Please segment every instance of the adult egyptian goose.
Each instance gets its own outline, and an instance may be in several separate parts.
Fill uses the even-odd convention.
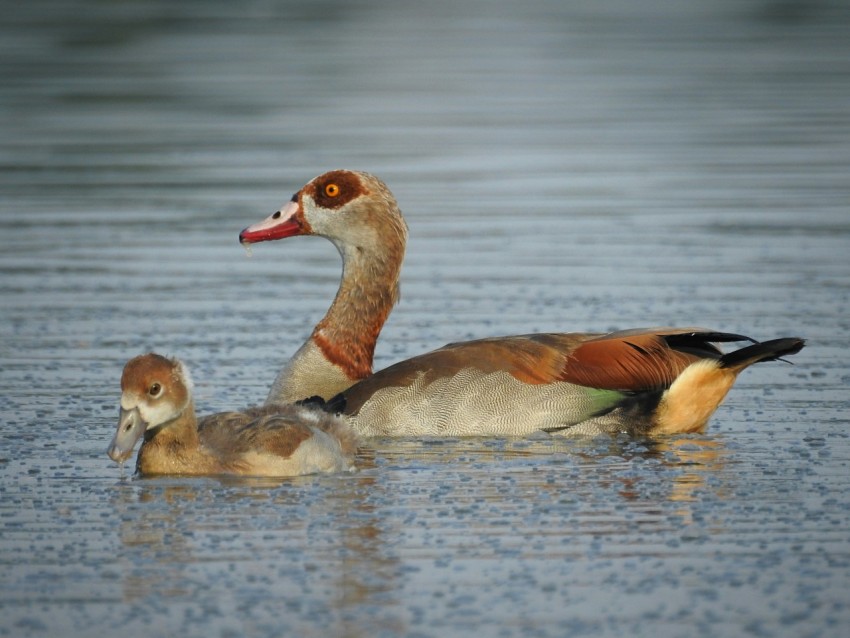
[[[118,427],[108,449],[108,456],[121,464],[130,457],[137,440],[145,437],[137,458],[136,470],[142,475],[210,475],[231,474],[251,476],[279,477],[352,470],[358,439],[348,425],[339,418],[315,408],[294,405],[266,406],[239,412],[219,413],[197,420],[191,392],[192,384],[187,369],[180,361],[151,353],[133,358],[125,366],[121,380],[121,407]]]
[[[246,244],[299,235],[315,234],[329,238],[341,254],[343,263],[342,281],[335,298],[325,316],[315,327],[310,337],[284,366],[272,385],[266,403],[288,403],[312,396],[331,397],[371,374],[375,345],[381,329],[399,296],[399,276],[407,240],[407,227],[393,195],[383,182],[367,174],[337,170],[311,182],[293,196],[291,201],[263,222],[244,230],[239,240]]]
[[[405,246],[406,226],[394,197],[382,181],[366,173],[338,169],[312,179],[286,205],[265,220],[241,231],[240,242],[248,244],[300,235],[318,235],[331,239],[343,257],[343,273],[339,291],[329,311],[297,354],[278,376],[266,401],[271,403],[313,396],[327,400],[327,408],[341,413],[360,434],[401,436],[522,435],[541,430],[562,434],[697,432],[703,429],[741,371],[752,364],[796,353],[805,345],[803,339],[789,338],[758,343],[748,337],[699,328],[640,329],[611,333],[534,334],[460,342],[398,363],[370,376],[371,360],[378,334],[397,298],[399,272]],[[714,343],[748,341],[753,344],[724,355]]]

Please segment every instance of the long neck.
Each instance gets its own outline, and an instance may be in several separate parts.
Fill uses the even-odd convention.
[[[267,404],[289,402],[312,396],[319,396],[328,399],[371,374],[374,351],[381,330],[399,296],[399,278],[406,241],[406,230],[402,220],[397,228],[390,227],[380,239],[359,247],[335,242],[343,258],[343,271],[340,286],[333,302],[323,319],[317,324],[310,338],[298,351],[279,374],[266,401]]]
[[[334,300],[325,316],[314,329],[312,339],[319,347],[329,361],[341,368],[354,380],[359,380],[371,374],[374,351],[379,334],[399,296],[398,280],[401,266],[401,254],[395,251],[391,254],[386,251],[371,255],[362,248],[348,249],[343,252],[343,272],[340,287]]]

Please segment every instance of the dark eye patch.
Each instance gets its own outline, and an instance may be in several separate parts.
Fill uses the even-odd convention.
[[[354,199],[368,192],[365,188],[359,176],[349,171],[333,171],[323,175],[312,184],[312,197],[318,206],[329,209],[338,209]],[[328,194],[337,192],[336,196]]]

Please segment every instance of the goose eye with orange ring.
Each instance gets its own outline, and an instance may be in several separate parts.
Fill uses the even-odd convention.
[[[340,187],[334,183],[330,183],[325,186],[324,191],[326,196],[331,197],[337,197],[340,193]]]

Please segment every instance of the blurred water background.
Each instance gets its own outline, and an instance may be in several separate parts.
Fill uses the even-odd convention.
[[[538,0],[400,2],[383,0],[6,2],[0,25],[0,636],[448,636],[844,636],[850,621],[850,443],[848,436],[850,312],[850,18],[844,0]],[[809,344],[790,364],[763,364],[745,373],[703,435],[652,441],[463,440],[374,441],[355,475],[276,481],[135,479],[108,460],[104,452],[116,421],[120,370],[129,357],[151,349],[183,358],[194,372],[199,411],[206,413],[261,402],[275,373],[325,311],[339,283],[340,259],[330,242],[306,237],[256,246],[250,260],[236,242],[239,230],[271,213],[310,177],[339,166],[375,172],[392,187],[411,226],[401,300],[378,344],[377,368],[457,339],[537,331],[603,330],[653,325],[701,325],[763,339],[800,334]]]

